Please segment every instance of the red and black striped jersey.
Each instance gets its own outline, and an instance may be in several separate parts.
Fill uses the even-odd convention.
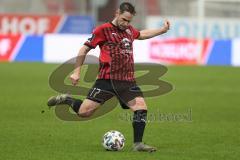
[[[139,37],[140,33],[139,31],[130,25],[128,27],[126,30],[121,30],[112,23],[106,23],[94,29],[93,34],[92,32],[92,37],[87,40],[84,44],[85,45],[91,48],[95,48],[98,44],[100,48],[99,66],[99,70],[98,79],[109,79],[118,80],[131,81],[135,81],[134,72],[133,46],[133,41]]]

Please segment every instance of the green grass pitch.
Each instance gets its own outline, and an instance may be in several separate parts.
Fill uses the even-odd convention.
[[[124,113],[131,113],[118,107],[107,115],[94,120],[83,122],[73,122],[63,121],[57,118],[53,110],[49,110],[46,104],[48,97],[57,94],[48,86],[48,78],[50,74],[57,66],[56,64],[26,63],[0,63],[0,89],[1,93],[0,98],[0,159],[5,160],[84,160],[93,160],[97,159],[106,160],[118,160],[131,159],[138,160],[142,159],[151,160],[208,160],[213,159],[220,160],[239,159],[240,153],[240,84],[240,68],[226,67],[180,67],[172,66],[168,67],[168,71],[162,78],[174,85],[174,90],[167,94],[156,98],[150,98],[146,99],[150,113],[157,113],[157,111],[164,113],[182,114],[187,113],[191,108],[191,121],[187,121],[155,120],[148,123],[145,132],[144,141],[149,144],[156,146],[159,150],[155,153],[137,153],[131,151],[132,141],[132,129],[130,121],[120,119],[118,116]],[[101,138],[105,132],[114,129],[122,132],[126,138],[125,148],[119,152],[113,152],[105,151],[101,145]]]

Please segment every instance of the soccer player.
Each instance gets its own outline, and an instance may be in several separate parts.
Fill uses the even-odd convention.
[[[166,33],[170,27],[170,23],[166,20],[161,28],[157,29],[148,29],[139,31],[129,24],[136,13],[134,6],[130,3],[124,1],[116,12],[115,18],[111,22],[103,24],[95,28],[92,34],[92,37],[88,39],[81,48],[76,59],[76,67],[70,77],[73,85],[77,85],[80,77],[80,71],[86,55],[89,51],[99,45],[101,51],[99,59],[100,64],[98,78],[84,101],[74,98],[68,94],[63,94],[52,97],[48,100],[48,106],[54,106],[58,104],[68,104],[80,117],[90,117],[99,106],[114,96],[116,95],[123,109],[131,109],[133,112],[133,121],[132,121],[134,141],[133,148],[134,151],[146,151],[151,152],[156,151],[155,147],[146,144],[142,142],[143,135],[146,123],[147,111],[147,106],[143,97],[143,94],[140,89],[136,84],[134,76],[133,41],[136,39],[142,40],[147,39]]]

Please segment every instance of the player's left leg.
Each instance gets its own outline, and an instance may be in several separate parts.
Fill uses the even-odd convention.
[[[133,150],[136,151],[146,151],[151,152],[156,151],[156,148],[145,144],[142,141],[145,127],[147,118],[147,106],[143,97],[145,97],[144,96],[141,90],[137,85],[135,82],[127,81],[116,81],[112,80],[113,87],[116,94],[123,109],[131,109],[133,112],[133,116],[132,123],[133,129],[134,143]]]
[[[127,103],[128,107],[134,112],[132,124],[133,128],[134,136],[134,141],[133,150],[136,151],[143,151],[152,152],[156,151],[156,148],[145,144],[142,141],[145,128],[146,124],[147,116],[147,106],[143,97],[137,97]]]

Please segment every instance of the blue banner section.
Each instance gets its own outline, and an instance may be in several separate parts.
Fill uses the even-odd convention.
[[[214,43],[213,47],[209,55],[208,61],[207,64],[210,65],[231,65],[231,61],[232,45],[232,41],[230,40],[215,40]]]
[[[25,40],[15,58],[14,61],[36,61],[43,62],[43,37],[41,36],[25,36]]]
[[[61,27],[59,32],[62,33],[71,33],[86,34],[90,34],[92,31],[94,27],[94,21],[92,17],[90,16],[80,16],[77,15],[73,16],[67,16],[65,21],[62,27]]]

